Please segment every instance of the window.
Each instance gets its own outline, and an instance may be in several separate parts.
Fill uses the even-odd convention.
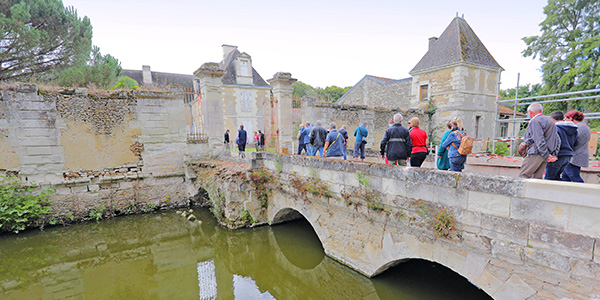
[[[427,101],[428,99],[428,85],[421,85],[420,87],[420,91],[419,100],[422,101]]]
[[[479,136],[479,128],[481,116],[476,116],[475,119],[475,138],[476,140]]]
[[[248,61],[242,60],[240,62],[240,75],[243,76],[250,76],[250,74],[249,70]]]
[[[249,92],[241,92],[241,110],[244,111],[251,111],[251,93]]]

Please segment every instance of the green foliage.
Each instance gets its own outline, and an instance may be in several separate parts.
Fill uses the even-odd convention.
[[[241,217],[245,224],[249,225],[257,223],[257,222],[251,215],[249,211],[245,210],[242,214]]]
[[[300,196],[302,196],[306,201],[310,202],[308,196],[310,195],[318,197],[322,197],[331,198],[333,195],[329,189],[328,185],[324,183],[319,179],[315,177],[306,178],[302,178],[295,175],[290,175],[290,183],[293,188],[299,192]]]
[[[274,163],[276,168],[276,172],[279,174],[281,174],[283,169],[283,163],[280,156],[279,156],[275,159]]]
[[[360,206],[362,202],[366,203],[366,207],[370,210],[378,212],[382,212],[384,210],[384,206],[380,201],[384,198],[382,193],[369,188],[370,183],[368,178],[360,171],[356,172],[358,182],[359,184],[359,188],[351,188],[347,191],[345,188],[341,193],[341,195],[346,205],[350,205],[354,204],[356,207]]]
[[[544,8],[545,20],[540,23],[541,35],[522,38],[528,46],[523,52],[524,57],[532,56],[534,58],[539,57],[542,63],[543,81],[544,85],[541,94],[550,94],[591,89],[600,87],[600,36],[598,32],[600,28],[600,6],[597,0],[550,0]],[[544,105],[546,113],[556,110],[576,109],[582,111],[591,110],[597,112],[600,108],[600,98],[589,100],[580,100],[571,102],[553,103]]]
[[[438,237],[450,237],[451,231],[455,229],[455,218],[445,209],[441,209],[435,213],[433,221],[433,228],[435,232]]]
[[[117,82],[113,89],[127,89],[125,90],[138,89],[139,85],[137,81],[127,76],[120,76],[117,78]]]
[[[94,46],[91,53],[90,58],[86,61],[81,61],[59,72],[58,73],[57,83],[62,86],[87,86],[94,85],[103,88],[109,88],[113,86],[117,80],[117,77],[122,73],[122,69],[118,60],[109,54],[105,55],[102,55],[98,47]]]
[[[8,230],[17,232],[30,226],[35,225],[37,221],[51,213],[50,196],[53,192],[51,189],[40,189],[36,187],[25,186],[18,178],[12,177],[0,177],[0,231]]]
[[[509,147],[503,142],[496,142],[494,147],[495,149],[494,153],[497,155],[502,156],[508,156],[510,155],[509,151]]]
[[[315,88],[307,84],[300,81],[298,81],[293,84],[293,89],[292,96],[297,99],[301,98],[305,96],[314,97],[317,101],[328,102],[335,102],[351,89],[353,87],[347,87],[343,88],[335,86],[330,86],[323,88]]]
[[[519,87],[518,98],[526,98],[530,97],[539,96],[542,90],[542,84],[527,84]],[[515,99],[516,95],[516,88],[511,88],[504,90],[500,90],[499,95],[501,100],[508,100]],[[518,112],[526,113],[528,105],[522,105],[517,108]],[[528,103],[536,101],[534,100],[524,100],[519,103]],[[509,107],[512,109],[512,106]]]
[[[356,172],[357,178],[357,179],[359,183],[364,189],[368,190],[369,188],[369,181],[366,177],[363,172],[359,171]]]
[[[104,213],[106,209],[106,207],[105,205],[101,205],[100,207],[94,210],[89,212],[88,218],[97,222],[101,219],[102,219]]]
[[[73,7],[64,7],[61,0],[8,0],[0,2],[0,21],[2,32],[0,39],[0,60],[2,64],[0,71],[0,80],[10,80],[22,78],[45,72],[53,68],[61,69],[65,66],[70,66],[83,59],[90,53],[91,47],[92,27],[90,21],[87,17],[79,18],[76,11]]]

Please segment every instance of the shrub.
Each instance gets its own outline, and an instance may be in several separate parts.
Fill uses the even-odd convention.
[[[495,145],[495,154],[501,156],[509,156],[509,149],[507,145],[503,142],[496,142]]]
[[[137,81],[127,76],[122,76],[118,77],[117,82],[113,89],[128,89],[126,90],[134,89],[138,89],[139,85]]]
[[[0,231],[7,230],[17,232],[35,224],[43,217],[49,215],[51,211],[51,201],[49,196],[54,192],[50,189],[40,189],[37,187],[26,186],[17,177],[11,176],[9,177],[0,177]]]

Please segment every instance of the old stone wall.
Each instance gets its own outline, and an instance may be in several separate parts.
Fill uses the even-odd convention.
[[[389,109],[404,109],[409,106],[410,101],[411,83],[411,78],[399,80],[392,80],[386,81],[367,75],[349,91],[341,99],[337,104],[354,105],[367,105],[373,107],[379,107]]]
[[[560,183],[537,180],[525,180],[503,177],[358,163],[261,153],[252,162],[253,168],[265,168],[277,176],[272,184],[267,213],[269,223],[276,223],[301,215],[311,223],[324,246],[326,254],[369,276],[378,274],[404,259],[417,258],[438,262],[467,278],[496,299],[538,299],[571,298],[591,299],[600,294],[600,264],[596,245],[600,236],[600,207],[596,200],[600,190],[599,186],[570,183]],[[261,222],[258,214],[256,220]]]
[[[402,109],[392,110],[380,108],[373,108],[362,105],[346,105],[315,102],[307,100],[303,100],[302,115],[302,120],[314,123],[321,121],[323,126],[327,129],[330,122],[336,123],[338,130],[343,125],[347,125],[347,130],[349,134],[348,148],[354,149],[355,138],[353,135],[355,129],[365,121],[367,122],[367,128],[369,132],[367,147],[376,150],[380,150],[380,143],[389,125],[389,120],[397,113],[402,113],[404,120],[401,124],[406,127],[411,117],[418,117],[421,122],[420,128],[428,131],[428,119],[422,110],[406,110]]]
[[[86,89],[41,90],[35,85],[19,85],[15,88],[2,90],[0,105],[0,148],[3,152],[0,162],[0,174],[16,175],[29,184],[46,186],[52,185],[56,190],[53,206],[56,213],[71,212],[82,216],[103,207],[105,211],[125,212],[120,208],[132,204],[139,209],[141,204],[153,207],[186,205],[189,195],[184,184],[184,158],[202,156],[202,145],[188,145],[185,130],[185,109],[182,94],[177,92],[119,92],[88,94]]]

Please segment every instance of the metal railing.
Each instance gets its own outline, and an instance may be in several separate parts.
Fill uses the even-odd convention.
[[[515,99],[501,100],[496,101],[496,106],[501,105],[513,107],[513,117],[508,119],[500,119],[497,112],[494,127],[494,135],[492,147],[492,153],[495,153],[495,148],[496,140],[510,140],[510,155],[514,155],[514,141],[524,138],[516,133],[517,124],[525,123],[530,120],[527,118],[517,118],[517,107],[528,105],[534,102],[542,104],[546,103],[567,102],[582,100],[587,100],[600,99],[600,89],[593,89],[571,92],[553,94],[528,97],[522,98],[518,98],[518,91],[519,87],[517,83]],[[499,123],[506,123],[513,124],[513,132],[512,136],[496,136]],[[586,120],[595,119],[600,119],[600,112],[588,112],[584,114]],[[559,98],[557,99],[548,99],[550,98]]]

